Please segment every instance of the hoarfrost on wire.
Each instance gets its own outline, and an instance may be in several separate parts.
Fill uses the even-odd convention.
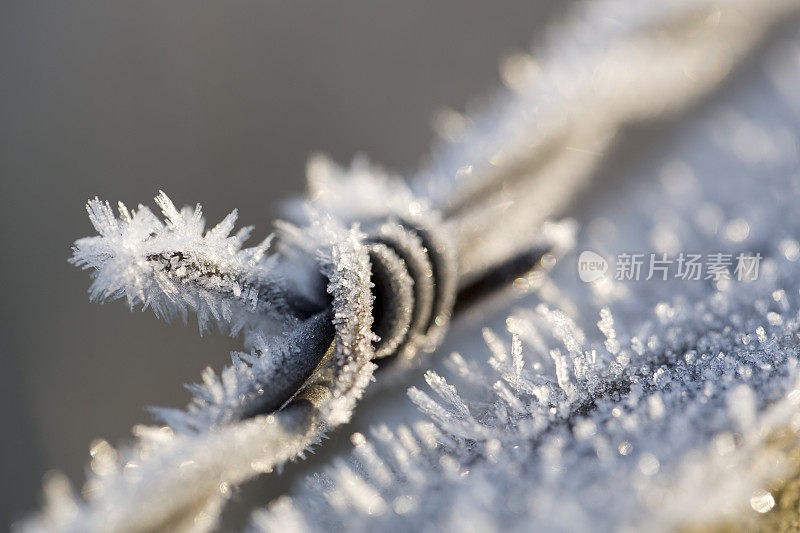
[[[654,178],[613,186],[585,212],[576,250],[591,249],[608,256],[636,245],[644,250],[759,251],[765,258],[758,281],[619,283],[608,279],[588,286],[578,281],[567,257],[532,286],[535,292],[504,320],[509,335],[492,328],[472,332],[467,347],[425,373],[425,384],[407,390],[418,416],[406,407],[408,424],[380,424],[352,436],[353,452],[252,518],[253,530],[364,529],[512,529],[586,530],[649,527],[663,530],[722,518],[743,511],[752,495],[791,467],[783,450],[765,445],[770,436],[789,427],[796,439],[800,310],[797,236],[800,232],[797,139],[800,130],[797,65],[798,33],[769,58],[753,82],[681,129]],[[337,339],[332,368],[335,378],[310,408],[239,420],[287,364],[294,343],[285,333],[312,326],[287,296],[287,286],[299,292],[307,280],[295,279],[267,255],[269,241],[244,249],[249,228],[232,235],[236,212],[205,233],[200,207],[178,211],[163,193],[156,199],[166,218],[162,223],[146,206],[131,212],[121,204],[117,218],[107,203],[92,200],[87,208],[99,235],[77,241],[73,261],[93,271],[92,299],[125,299],[166,319],[196,313],[201,330],[213,322],[233,334],[243,332],[250,352],[236,353],[219,377],[207,369],[187,411],[158,410],[168,427],[138,428],[135,446],[117,451],[104,442],[96,443],[84,501],[57,478],[46,486],[50,504],[32,528],[100,530],[127,525],[159,527],[172,511],[191,509],[175,527],[205,529],[213,527],[234,485],[300,456],[330,428],[347,421],[373,373],[369,261],[358,228],[340,225],[358,218],[427,209],[405,187],[359,162],[344,172],[319,159],[310,166],[314,208],[336,214],[342,221],[309,209],[309,228],[283,227],[284,235],[306,242],[331,283]],[[488,166],[499,150],[546,137],[585,112],[583,93],[564,92],[564,76],[590,80],[599,56],[576,54],[592,47],[576,38],[572,48],[550,51],[540,85],[519,95],[437,160],[430,194],[435,206],[454,193],[468,195],[481,170],[459,182],[460,169],[475,158]],[[687,7],[685,1],[668,2],[663,9],[613,1],[600,6],[626,17],[610,18],[589,4],[577,30],[587,35],[586,23],[604,21],[598,40],[625,43],[627,30]],[[604,106],[618,123],[655,110],[624,108],[624,94],[611,90],[585,103]],[[512,113],[532,102],[548,101],[554,116],[531,127],[541,116]],[[351,191],[368,190],[351,213]]]
[[[163,222],[145,205],[132,212],[123,204],[119,203],[119,217],[115,216],[109,204],[96,198],[88,202],[87,209],[92,223],[99,235],[78,240],[74,245],[72,263],[92,271],[93,281],[90,291],[91,299],[101,301],[124,298],[131,307],[139,304],[152,310],[159,318],[170,319],[180,316],[186,322],[189,311],[196,313],[201,333],[212,321],[235,336],[244,328],[263,321],[263,315],[278,316],[274,309],[280,305],[280,289],[266,252],[270,243],[270,237],[253,248],[242,248],[253,227],[244,227],[231,236],[238,215],[235,209],[217,225],[205,233],[201,207],[178,209],[162,191],[155,200],[166,218]]]

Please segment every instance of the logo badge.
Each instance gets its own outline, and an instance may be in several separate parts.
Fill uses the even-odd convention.
[[[581,253],[578,258],[578,275],[580,280],[585,283],[591,283],[599,280],[605,277],[607,271],[609,266],[605,258],[592,251],[586,250]]]

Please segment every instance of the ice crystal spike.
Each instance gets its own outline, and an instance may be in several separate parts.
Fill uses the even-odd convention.
[[[195,313],[202,332],[212,321],[233,334],[271,320],[281,320],[298,312],[289,305],[297,299],[287,300],[285,286],[281,286],[275,275],[275,260],[266,255],[272,237],[251,248],[242,247],[253,228],[245,227],[232,234],[237,217],[236,209],[214,227],[206,231],[200,206],[178,210],[162,191],[155,199],[165,218],[161,221],[145,205],[132,212],[119,203],[119,217],[115,216],[109,204],[96,198],[88,202],[87,209],[91,221],[99,235],[80,239],[74,244],[71,262],[92,271],[91,299],[101,301],[125,298],[130,306],[141,305],[144,309],[151,308],[157,317],[169,319],[179,316],[186,320],[189,312]]]

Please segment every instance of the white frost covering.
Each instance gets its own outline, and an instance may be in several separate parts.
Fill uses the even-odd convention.
[[[489,107],[473,117],[456,114],[458,127],[445,128],[442,132],[449,145],[435,152],[414,183],[414,192],[428,198],[432,206],[444,212],[453,238],[459,245],[459,268],[465,276],[529,245],[528,240],[546,220],[565,216],[574,206],[576,196],[596,184],[598,167],[624,127],[661,118],[685,109],[721,82],[771,27],[773,23],[798,8],[797,0],[685,0],[653,1],[605,0],[580,2],[565,21],[548,26],[543,44],[528,54],[515,54],[501,64],[501,77],[509,89],[495,96]],[[524,205],[528,209],[513,209],[514,217],[507,214],[510,205]]]
[[[579,283],[569,256],[550,273],[518,280],[532,295],[510,314],[481,316],[493,330],[463,326],[450,340],[450,348],[463,348],[425,374],[425,382],[408,390],[411,402],[394,399],[386,419],[413,418],[408,424],[389,422],[353,435],[353,453],[252,518],[253,529],[289,531],[316,529],[456,530],[543,529],[552,530],[667,529],[748,511],[748,499],[786,468],[786,456],[763,445],[774,429],[797,431],[799,288],[798,142],[800,103],[797,96],[800,36],[796,36],[765,63],[769,72],[679,132],[657,168],[636,169],[637,183],[615,186],[584,213],[576,250],[590,249],[611,256],[622,251],[760,252],[764,258],[758,282]],[[251,335],[252,354],[237,355],[219,379],[208,372],[187,412],[161,412],[172,428],[138,429],[139,441],[119,453],[102,441],[93,448],[92,470],[82,498],[74,496],[59,477],[47,484],[48,507],[28,527],[32,530],[100,531],[164,527],[201,530],[212,528],[233,485],[299,456],[330,427],[346,422],[373,373],[369,263],[358,230],[344,230],[323,215],[302,235],[328,254],[319,258],[332,283],[337,339],[330,375],[319,382],[313,399],[272,415],[236,421],[276,369],[282,342]],[[775,17],[795,6],[795,2],[614,2],[588,3],[580,23],[560,27],[532,92],[518,94],[438,160],[436,177],[422,187],[436,206],[464,200],[494,178],[493,167],[508,170],[503,156],[559,137],[554,149],[568,169],[594,169],[584,147],[606,149],[619,126],[682,105],[719,82]],[[263,257],[266,245],[243,251],[244,235],[230,237],[232,217],[204,236],[199,212],[177,210],[162,196],[165,224],[144,208],[115,217],[106,203],[90,202],[90,213],[100,235],[76,243],[75,262],[96,269],[93,298],[128,298],[168,317],[196,311],[202,327],[213,318],[226,328],[256,332],[264,310],[281,302],[280,286]],[[404,189],[385,203],[372,204],[394,183],[357,164],[346,196],[312,199],[344,219],[427,208]],[[712,18],[701,18],[712,37],[698,42],[681,38],[681,21],[696,22],[696,9],[712,9]],[[616,65],[627,64],[632,78],[594,80],[610,49]],[[341,171],[322,163],[315,186],[324,197],[326,180]],[[531,238],[513,226],[493,227],[511,240]],[[671,76],[678,71],[688,78],[669,100]],[[709,49],[720,53],[710,75],[702,58]],[[649,79],[654,57],[667,63],[659,78]],[[730,7],[737,22],[712,30]],[[367,190],[349,214],[350,191]],[[651,99],[637,100],[641,73]],[[667,15],[675,22],[660,34],[658,22]],[[172,266],[174,249],[192,251]],[[493,210],[515,199],[500,195]],[[492,333],[504,323],[510,334]],[[681,54],[669,55],[678,42]]]
[[[89,292],[93,300],[101,301],[125,298],[131,307],[140,304],[145,308],[151,308],[158,317],[168,319],[180,316],[186,321],[189,311],[196,313],[201,333],[212,321],[234,335],[255,322],[262,322],[276,302],[266,301],[260,291],[266,291],[277,282],[265,254],[269,246],[269,238],[253,248],[242,248],[253,227],[244,227],[231,236],[238,215],[236,209],[213,228],[204,233],[205,225],[200,206],[178,210],[162,191],[156,199],[166,219],[162,222],[144,205],[131,213],[120,201],[118,219],[109,204],[96,198],[86,204],[90,219],[99,235],[78,240],[74,245],[72,263],[92,270],[93,282]]]

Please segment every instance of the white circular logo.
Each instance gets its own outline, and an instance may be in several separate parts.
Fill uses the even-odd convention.
[[[581,253],[578,258],[578,273],[580,280],[586,283],[591,283],[599,280],[603,278],[608,270],[608,262],[600,255],[592,251],[586,250]]]

